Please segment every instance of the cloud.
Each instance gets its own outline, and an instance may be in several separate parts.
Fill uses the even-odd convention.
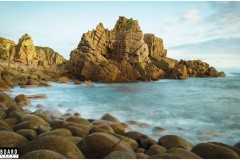
[[[188,21],[196,21],[201,19],[202,18],[199,14],[199,11],[196,9],[191,9],[189,10],[184,13],[183,20]]]
[[[236,37],[240,37],[240,31],[239,33],[240,23],[240,2],[230,2],[222,1],[220,2],[209,2],[209,7],[214,11],[210,16],[206,18],[204,22],[206,25],[208,29],[206,32],[204,37],[207,38],[211,37],[214,38],[225,37],[223,38]]]
[[[171,47],[168,49],[175,50],[182,50],[189,53],[197,53],[202,54],[200,53],[213,54],[235,54],[240,55],[240,38],[227,38],[223,39],[219,39],[209,40],[197,43],[191,43],[177,46]]]

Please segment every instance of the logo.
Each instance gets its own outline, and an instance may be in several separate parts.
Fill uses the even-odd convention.
[[[0,159],[8,159],[13,158],[11,159],[15,158],[19,158],[18,149],[16,148],[0,148]]]

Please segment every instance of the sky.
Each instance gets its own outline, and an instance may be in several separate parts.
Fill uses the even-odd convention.
[[[88,1],[68,2],[0,2],[0,36],[6,38],[13,40],[17,43],[20,37],[26,33],[31,36],[36,46],[49,46],[69,60],[70,51],[76,48],[81,39],[82,34],[95,28],[98,23],[102,22],[106,28],[112,29],[120,15],[138,20],[141,28],[144,33],[152,33],[159,37],[163,38],[164,42],[164,46],[168,49],[168,57],[179,59],[184,59],[188,60],[195,59],[200,59],[207,62],[218,69],[240,71],[240,1],[231,2],[225,1],[214,1],[210,2],[204,1],[183,1],[170,2],[158,1],[149,2],[125,1],[120,2],[108,1],[104,2],[94,1],[86,2]]]

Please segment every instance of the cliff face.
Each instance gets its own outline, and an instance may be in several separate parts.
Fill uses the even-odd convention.
[[[11,60],[12,60],[26,64],[30,64],[41,65],[45,67],[53,65],[57,65],[62,63],[66,61],[63,57],[52,49],[47,47],[35,47],[31,38],[29,35],[25,34],[19,40],[18,44],[16,44],[12,41],[4,38],[0,38],[0,59]]]
[[[162,39],[154,36],[153,34],[143,34],[142,30],[141,30],[137,20],[127,19],[124,17],[119,17],[119,19],[112,30],[105,29],[102,23],[97,25],[96,29],[83,34],[80,42],[77,48],[71,52],[67,67],[68,70],[71,74],[80,79],[105,82],[129,82],[138,80],[142,80],[146,81],[151,80],[156,80],[161,78],[184,79],[190,77],[215,77],[224,75],[210,69],[208,63],[206,66],[204,62],[196,61],[183,61],[185,62],[175,60],[167,57],[167,51],[164,47]],[[195,69],[202,66],[203,63],[204,65],[202,70]]]

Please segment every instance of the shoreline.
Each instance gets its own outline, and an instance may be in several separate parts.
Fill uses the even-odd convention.
[[[21,96],[20,101],[15,98],[15,101],[1,92],[1,103],[5,106],[2,106],[1,111],[2,121],[0,117],[1,126],[0,147],[6,147],[9,145],[12,147],[18,147],[20,150],[20,158],[41,158],[44,154],[46,158],[98,158],[166,158],[195,158],[239,158],[240,152],[239,143],[236,142],[236,147],[220,143],[216,144],[210,143],[202,143],[194,145],[192,143],[185,139],[176,135],[168,135],[160,137],[158,140],[153,139],[149,136],[142,133],[127,129],[128,125],[112,115],[107,113],[99,119],[85,119],[81,117],[80,113],[68,114],[60,115],[65,118],[52,117],[40,110],[30,113],[23,110],[21,105],[28,103],[28,98]],[[75,148],[76,152],[72,153],[69,149],[58,144],[65,144],[71,148]],[[6,142],[10,138],[15,139],[10,144]],[[50,143],[52,139],[60,143],[55,144],[54,142]],[[46,139],[50,141],[48,145],[45,141]],[[39,157],[34,157],[38,152]],[[116,145],[119,147],[111,147]],[[211,147],[211,152],[209,151]]]

